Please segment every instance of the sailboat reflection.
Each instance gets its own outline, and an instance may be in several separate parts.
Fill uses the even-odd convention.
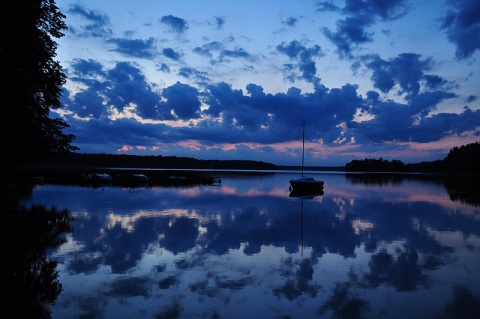
[[[289,196],[290,197],[300,198],[305,199],[312,199],[317,196],[320,196],[324,195],[323,189],[300,190],[296,189],[291,189]]]
[[[309,200],[313,199],[317,196],[322,196],[324,193],[322,189],[317,189],[307,190],[303,189],[301,190],[295,189],[291,189],[290,187],[290,192],[289,197],[299,198],[301,201],[301,255],[303,259],[304,241],[304,199]]]

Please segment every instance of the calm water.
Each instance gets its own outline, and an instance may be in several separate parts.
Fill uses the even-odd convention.
[[[37,186],[26,204],[39,203],[68,209],[79,218],[73,224],[74,230],[60,249],[50,252],[50,258],[58,261],[59,278],[64,289],[51,309],[53,318],[410,318],[453,318],[465,315],[469,318],[480,318],[480,205],[451,200],[444,184],[418,180],[374,181],[332,173],[314,175],[325,182],[324,194],[311,198],[289,197],[288,180],[297,175],[290,172],[259,175],[222,175],[222,185],[181,188],[150,187],[130,188],[111,187],[97,188],[74,186],[46,185]]]

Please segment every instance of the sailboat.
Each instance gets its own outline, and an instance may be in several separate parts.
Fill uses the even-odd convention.
[[[305,141],[305,121],[303,121],[303,126],[302,149],[302,165],[301,176],[294,178],[292,178],[289,182],[292,188],[292,192],[313,193],[323,191],[324,185],[324,181],[316,180],[312,177],[308,176],[304,176],[304,155],[305,145],[304,147]]]

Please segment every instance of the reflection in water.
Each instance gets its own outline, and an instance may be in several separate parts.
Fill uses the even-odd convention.
[[[1,220],[0,227],[0,246],[2,254],[2,270],[0,276],[0,281],[2,285],[2,295],[0,307],[3,318],[50,318],[50,312],[47,305],[55,302],[62,289],[62,284],[58,281],[57,262],[46,259],[46,253],[47,249],[57,248],[64,242],[62,238],[63,233],[72,231],[70,224],[72,220],[67,211],[59,211],[55,208],[48,209],[44,206],[36,205],[29,208],[6,205],[0,216]]]
[[[452,201],[443,183],[407,179],[401,182],[353,183],[342,174],[326,174],[318,177],[325,181],[325,194],[290,194],[288,188],[289,174],[259,175],[222,177],[222,187],[201,186],[190,188],[145,187],[132,192],[124,188],[106,187],[101,194],[82,187],[46,185],[35,188],[29,203],[46,203],[68,208],[78,216],[73,233],[67,238],[67,242],[50,255],[59,262],[60,276],[64,289],[52,311],[54,317],[153,318],[242,318],[246,317],[353,318],[451,318],[453,314],[475,319],[480,313],[480,213],[478,207],[464,202]]]

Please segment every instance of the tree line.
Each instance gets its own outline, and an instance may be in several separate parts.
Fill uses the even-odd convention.
[[[399,160],[394,160],[390,161],[382,158],[376,159],[371,159],[353,160],[345,165],[345,171],[359,171],[364,172],[368,171],[375,172],[429,172],[464,173],[480,173],[480,143],[478,142],[473,143],[452,148],[444,159],[433,161],[427,161],[418,163],[406,164]]]
[[[71,153],[66,155],[53,157],[43,162],[44,164],[53,165],[88,166],[119,168],[152,168],[175,169],[232,169],[255,170],[276,170],[276,165],[267,162],[248,160],[202,160],[188,157],[166,156],[159,155],[153,156],[145,156],[121,154],[93,154]]]

